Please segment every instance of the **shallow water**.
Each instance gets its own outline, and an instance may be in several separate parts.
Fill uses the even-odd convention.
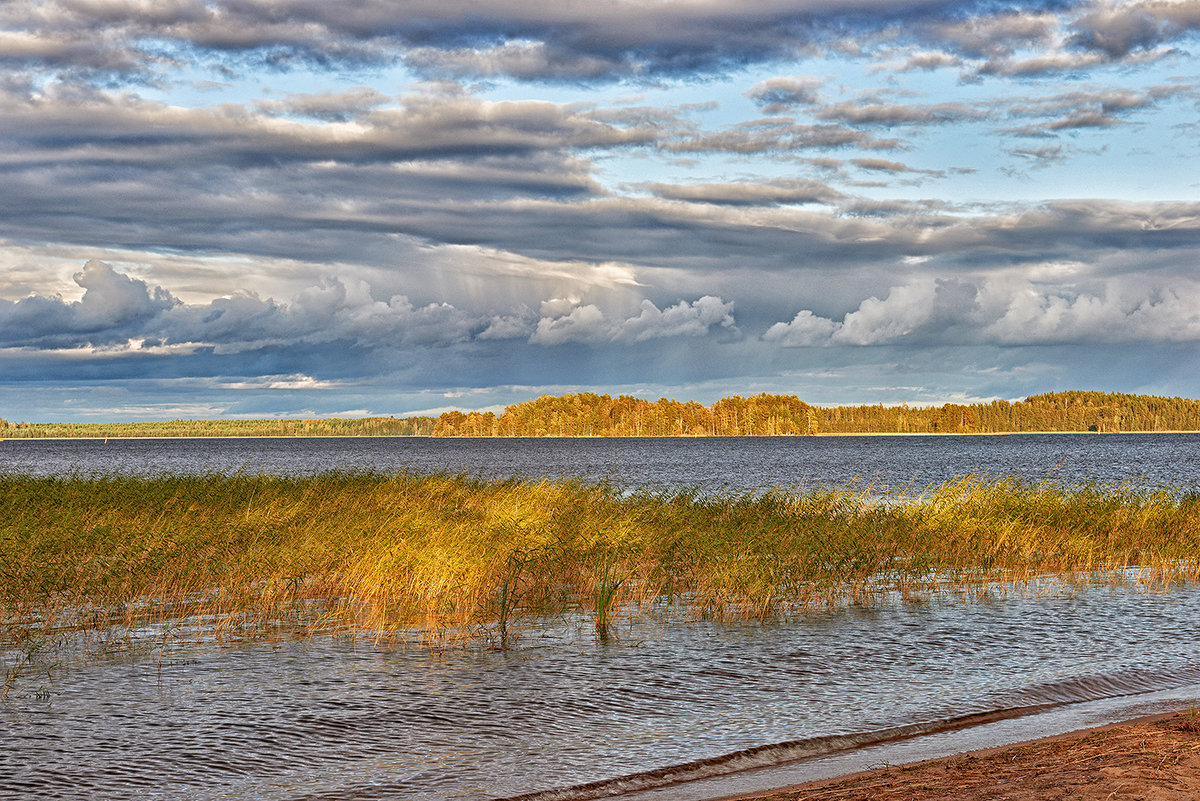
[[[879,761],[1016,738],[1091,715],[1117,715],[1155,699],[1200,699],[1200,587],[1153,592],[1134,586],[1100,586],[1074,591],[1055,585],[969,604],[947,598],[927,604],[850,609],[769,625],[625,620],[613,641],[599,641],[589,621],[560,618],[526,626],[517,649],[497,651],[385,646],[347,637],[228,646],[179,644],[141,652],[72,662],[78,653],[67,647],[49,673],[33,671],[0,706],[0,798],[59,799],[495,799],[535,793],[548,800],[613,796],[678,801],[767,787]],[[468,472],[488,475],[612,477],[627,485],[724,486],[738,490],[848,482],[856,477],[889,486],[926,486],[972,471],[1073,483],[1126,481],[1186,489],[1200,485],[1200,435],[1029,436],[994,437],[651,440],[221,440],[0,442],[0,472],[272,472],[304,474],[331,468]],[[949,720],[998,710],[1039,711],[1035,717],[937,734]],[[870,745],[915,727],[931,733],[902,743]],[[855,746],[847,753],[811,759],[836,746]]]
[[[514,651],[432,651],[411,645],[386,647],[348,638],[171,650],[160,665],[153,654],[138,660],[114,658],[61,671],[44,697],[22,692],[0,706],[6,748],[0,750],[0,798],[405,799],[497,798],[558,789],[550,798],[572,799],[659,786],[659,769],[709,760],[692,778],[820,754],[829,735],[859,735],[860,745],[901,726],[942,721],[971,713],[1078,702],[1200,683],[1200,589],[1154,593],[1131,587],[1098,587],[1079,593],[1018,596],[965,605],[949,602],[834,612],[782,625],[625,622],[615,640],[600,643],[585,621],[558,620],[528,629]],[[769,744],[788,744],[748,760],[727,755]],[[588,792],[566,788],[631,775],[626,781]]]

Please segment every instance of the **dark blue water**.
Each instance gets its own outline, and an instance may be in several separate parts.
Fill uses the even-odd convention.
[[[311,438],[94,440],[0,440],[0,471],[38,474],[260,472],[300,475],[330,470],[449,472],[495,477],[578,477],[590,480],[610,479],[627,486],[720,487],[740,491],[864,482],[882,489],[924,488],[970,473],[1019,477],[1031,481],[1050,480],[1064,484],[1133,482],[1184,489],[1200,486],[1200,434],[1035,434],[986,436],[554,439]]]

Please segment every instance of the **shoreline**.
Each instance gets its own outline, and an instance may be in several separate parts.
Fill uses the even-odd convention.
[[[1045,799],[1076,799],[1080,801],[1133,798],[1155,801],[1193,801],[1200,796],[1200,712],[1194,708],[1152,715],[1031,740],[900,765],[892,765],[750,794],[720,796],[710,801],[1041,801]]]
[[[1101,432],[1069,430],[1039,430],[1035,431],[961,432],[831,432],[808,435],[794,434],[772,435],[681,435],[655,436],[485,436],[481,437],[461,436],[442,437],[424,434],[288,434],[262,435],[106,435],[69,437],[55,436],[0,436],[0,441],[74,441],[141,440],[278,439],[418,439],[457,440],[534,440],[665,439],[693,440],[702,439],[807,439],[849,437],[969,437],[1047,435],[1094,436],[1174,434],[1200,434],[1200,430],[1108,431]]]

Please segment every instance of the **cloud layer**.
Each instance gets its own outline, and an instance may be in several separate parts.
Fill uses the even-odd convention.
[[[1163,0],[1143,2],[966,2],[894,0],[778,0],[749,4],[717,0],[632,5],[611,1],[534,6],[513,0],[474,0],[467,10],[457,3],[366,0],[347,7],[305,0],[272,3],[265,0],[84,3],[22,0],[5,4],[0,52],[11,67],[56,70],[61,74],[147,80],[188,63],[250,64],[281,69],[300,63],[355,65],[400,61],[425,75],[460,78],[502,75],[522,80],[576,81],[676,77],[710,74],[754,63],[789,61],[819,53],[916,48],[905,63],[911,68],[961,64],[978,74],[1026,74],[1074,69],[1098,62],[1153,56],[1190,40],[1200,26],[1200,14],[1191,3]]]
[[[844,402],[959,392],[1016,397],[1069,359],[1099,388],[1162,390],[1138,370],[1134,351],[1175,354],[1198,341],[1200,210],[1197,194],[1200,11],[1180,0],[957,2],[930,0],[567,2],[543,7],[513,0],[320,3],[314,0],[14,1],[0,7],[0,385],[31,418],[39,403],[28,387],[110,387],[120,409],[193,408],[204,391],[217,414],[280,410],[278,398],[322,399],[344,392],[344,409],[394,410],[385,398],[404,397],[408,409],[436,408],[442,390],[483,406],[553,387],[647,387],[650,393],[716,396],[803,380],[848,388]],[[1169,394],[1200,394],[1200,381],[1183,378]]]

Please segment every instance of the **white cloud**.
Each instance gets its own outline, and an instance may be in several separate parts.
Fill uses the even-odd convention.
[[[834,333],[841,325],[830,319],[818,316],[809,310],[801,310],[789,323],[779,322],[771,326],[763,336],[764,340],[777,343],[784,347],[803,347],[829,344]]]
[[[575,307],[568,313],[554,318],[544,317],[539,320],[530,341],[542,345],[558,345],[570,342],[600,342],[612,340],[613,327],[598,307],[589,304]]]
[[[599,343],[638,343],[653,339],[705,336],[713,327],[734,332],[733,304],[711,295],[661,308],[644,299],[635,317],[607,316],[596,304],[583,304],[578,297],[554,297],[540,302],[540,316],[522,305],[499,313],[474,311],[445,302],[416,305],[403,293],[377,300],[372,285],[360,278],[331,276],[314,286],[306,287],[287,302],[243,292],[197,304],[183,304],[165,290],[125,276],[103,262],[91,261],[74,278],[85,291],[81,300],[69,303],[57,297],[31,296],[15,302],[0,299],[0,346],[162,353],[208,347],[225,356],[270,347],[314,346],[337,342],[368,350],[395,350],[414,346],[443,347],[474,340],[523,340],[547,346],[576,342]]]
[[[533,323],[526,315],[495,315],[490,318],[485,329],[478,335],[478,339],[487,340],[517,339],[531,336],[534,331]]]
[[[1018,278],[997,277],[978,281],[919,280],[892,288],[885,298],[870,297],[838,321],[802,309],[791,322],[773,324],[762,338],[783,347],[801,347],[843,345],[861,346],[894,344],[1005,345],[1118,344],[1145,342],[1200,342],[1200,282],[1164,287],[1123,279],[1110,279],[1085,292],[1069,284],[1045,285]]]
[[[728,329],[734,329],[733,304],[713,296],[705,296],[690,304],[684,301],[660,311],[650,300],[643,300],[640,315],[627,319],[613,339],[625,342],[639,342],[656,338],[678,336],[703,336],[715,325]]]
[[[582,342],[596,344],[613,342],[633,343],[662,338],[681,336],[705,336],[713,326],[733,331],[737,331],[732,313],[733,303],[711,296],[704,296],[691,303],[682,301],[661,311],[651,300],[642,300],[639,315],[622,320],[611,320],[594,304],[564,307],[568,300],[560,299],[542,304],[543,315],[529,341],[543,345],[557,345],[569,342]]]

